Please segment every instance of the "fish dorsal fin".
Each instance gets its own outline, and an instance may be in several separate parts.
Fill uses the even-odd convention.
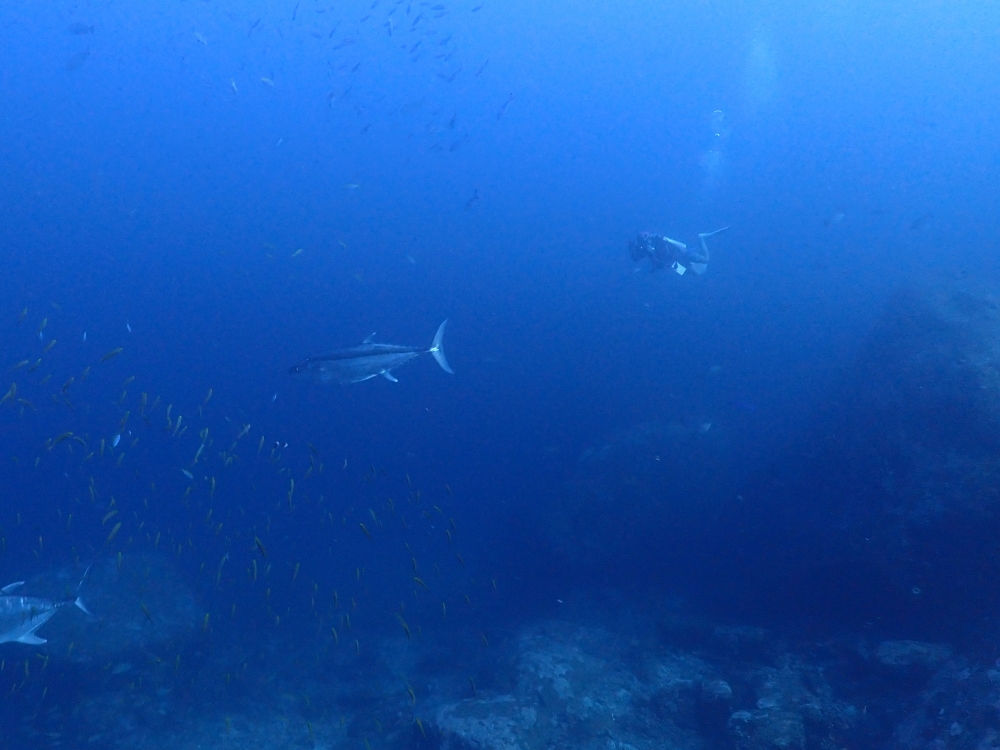
[[[24,581],[12,583],[0,589],[0,593],[6,594],[24,585]]]
[[[373,340],[376,333],[374,332],[368,336],[364,339],[362,343],[365,344],[369,344],[373,343]]]
[[[29,645],[41,645],[47,643],[46,639],[40,638],[32,633],[28,633],[17,639],[18,643]]]

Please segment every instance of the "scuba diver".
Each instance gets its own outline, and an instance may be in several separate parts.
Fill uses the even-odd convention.
[[[635,262],[640,262],[646,258],[650,259],[650,272],[669,267],[679,275],[684,275],[689,269],[697,275],[705,274],[709,260],[709,252],[706,239],[729,229],[728,226],[711,232],[698,234],[700,248],[688,248],[686,244],[662,235],[657,235],[647,232],[640,233],[635,242],[629,242],[630,255]]]

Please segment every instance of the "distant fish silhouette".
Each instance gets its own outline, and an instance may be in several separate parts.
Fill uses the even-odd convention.
[[[502,106],[496,115],[496,119],[499,121],[502,119],[510,104],[513,100],[515,95],[511,93],[508,99]]]
[[[845,219],[846,215],[843,211],[837,211],[825,219],[823,223],[824,227],[829,228],[840,223]]]
[[[65,66],[67,71],[74,71],[80,69],[89,56],[90,52],[89,46],[86,50],[77,53],[70,57]]]
[[[76,35],[85,35],[94,33],[94,25],[81,22],[75,22],[70,24],[68,28],[69,32]]]

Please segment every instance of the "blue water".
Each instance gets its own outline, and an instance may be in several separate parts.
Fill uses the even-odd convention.
[[[167,4],[11,3],[0,9],[0,364],[17,390],[0,407],[0,583],[162,553],[195,595],[199,641],[183,651],[207,662],[232,642],[252,649],[340,634],[341,647],[359,652],[405,624],[458,662],[485,640],[568,605],[590,613],[662,596],[709,602],[719,616],[737,616],[713,595],[720,573],[704,573],[726,505],[800,433],[850,368],[886,301],[900,286],[960,274],[987,285],[1000,279],[996,190],[1000,12],[991,3],[584,3],[548,5],[511,0],[226,3],[189,0]],[[425,347],[446,317],[445,348],[454,376],[423,355],[385,379],[324,387],[287,374],[296,361],[365,339]],[[627,242],[645,230],[696,243],[696,234],[725,226],[703,277],[651,271],[628,257]],[[20,717],[47,696],[65,713],[88,684],[80,676],[8,676],[0,675],[4,715]],[[260,676],[277,667],[269,657],[247,655]],[[26,746],[26,735],[0,730],[5,747]],[[346,637],[344,612],[357,611]]]

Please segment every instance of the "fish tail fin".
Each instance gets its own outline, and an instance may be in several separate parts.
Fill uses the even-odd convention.
[[[445,319],[438,328],[429,351],[443,370],[451,374],[454,374],[448,363],[443,350],[443,336],[448,319]]]
[[[91,613],[84,603],[82,599],[79,595],[80,590],[82,587],[93,566],[92,562],[86,569],[77,587],[77,593],[78,595],[73,602],[74,606],[75,606],[86,614],[91,616]]]

